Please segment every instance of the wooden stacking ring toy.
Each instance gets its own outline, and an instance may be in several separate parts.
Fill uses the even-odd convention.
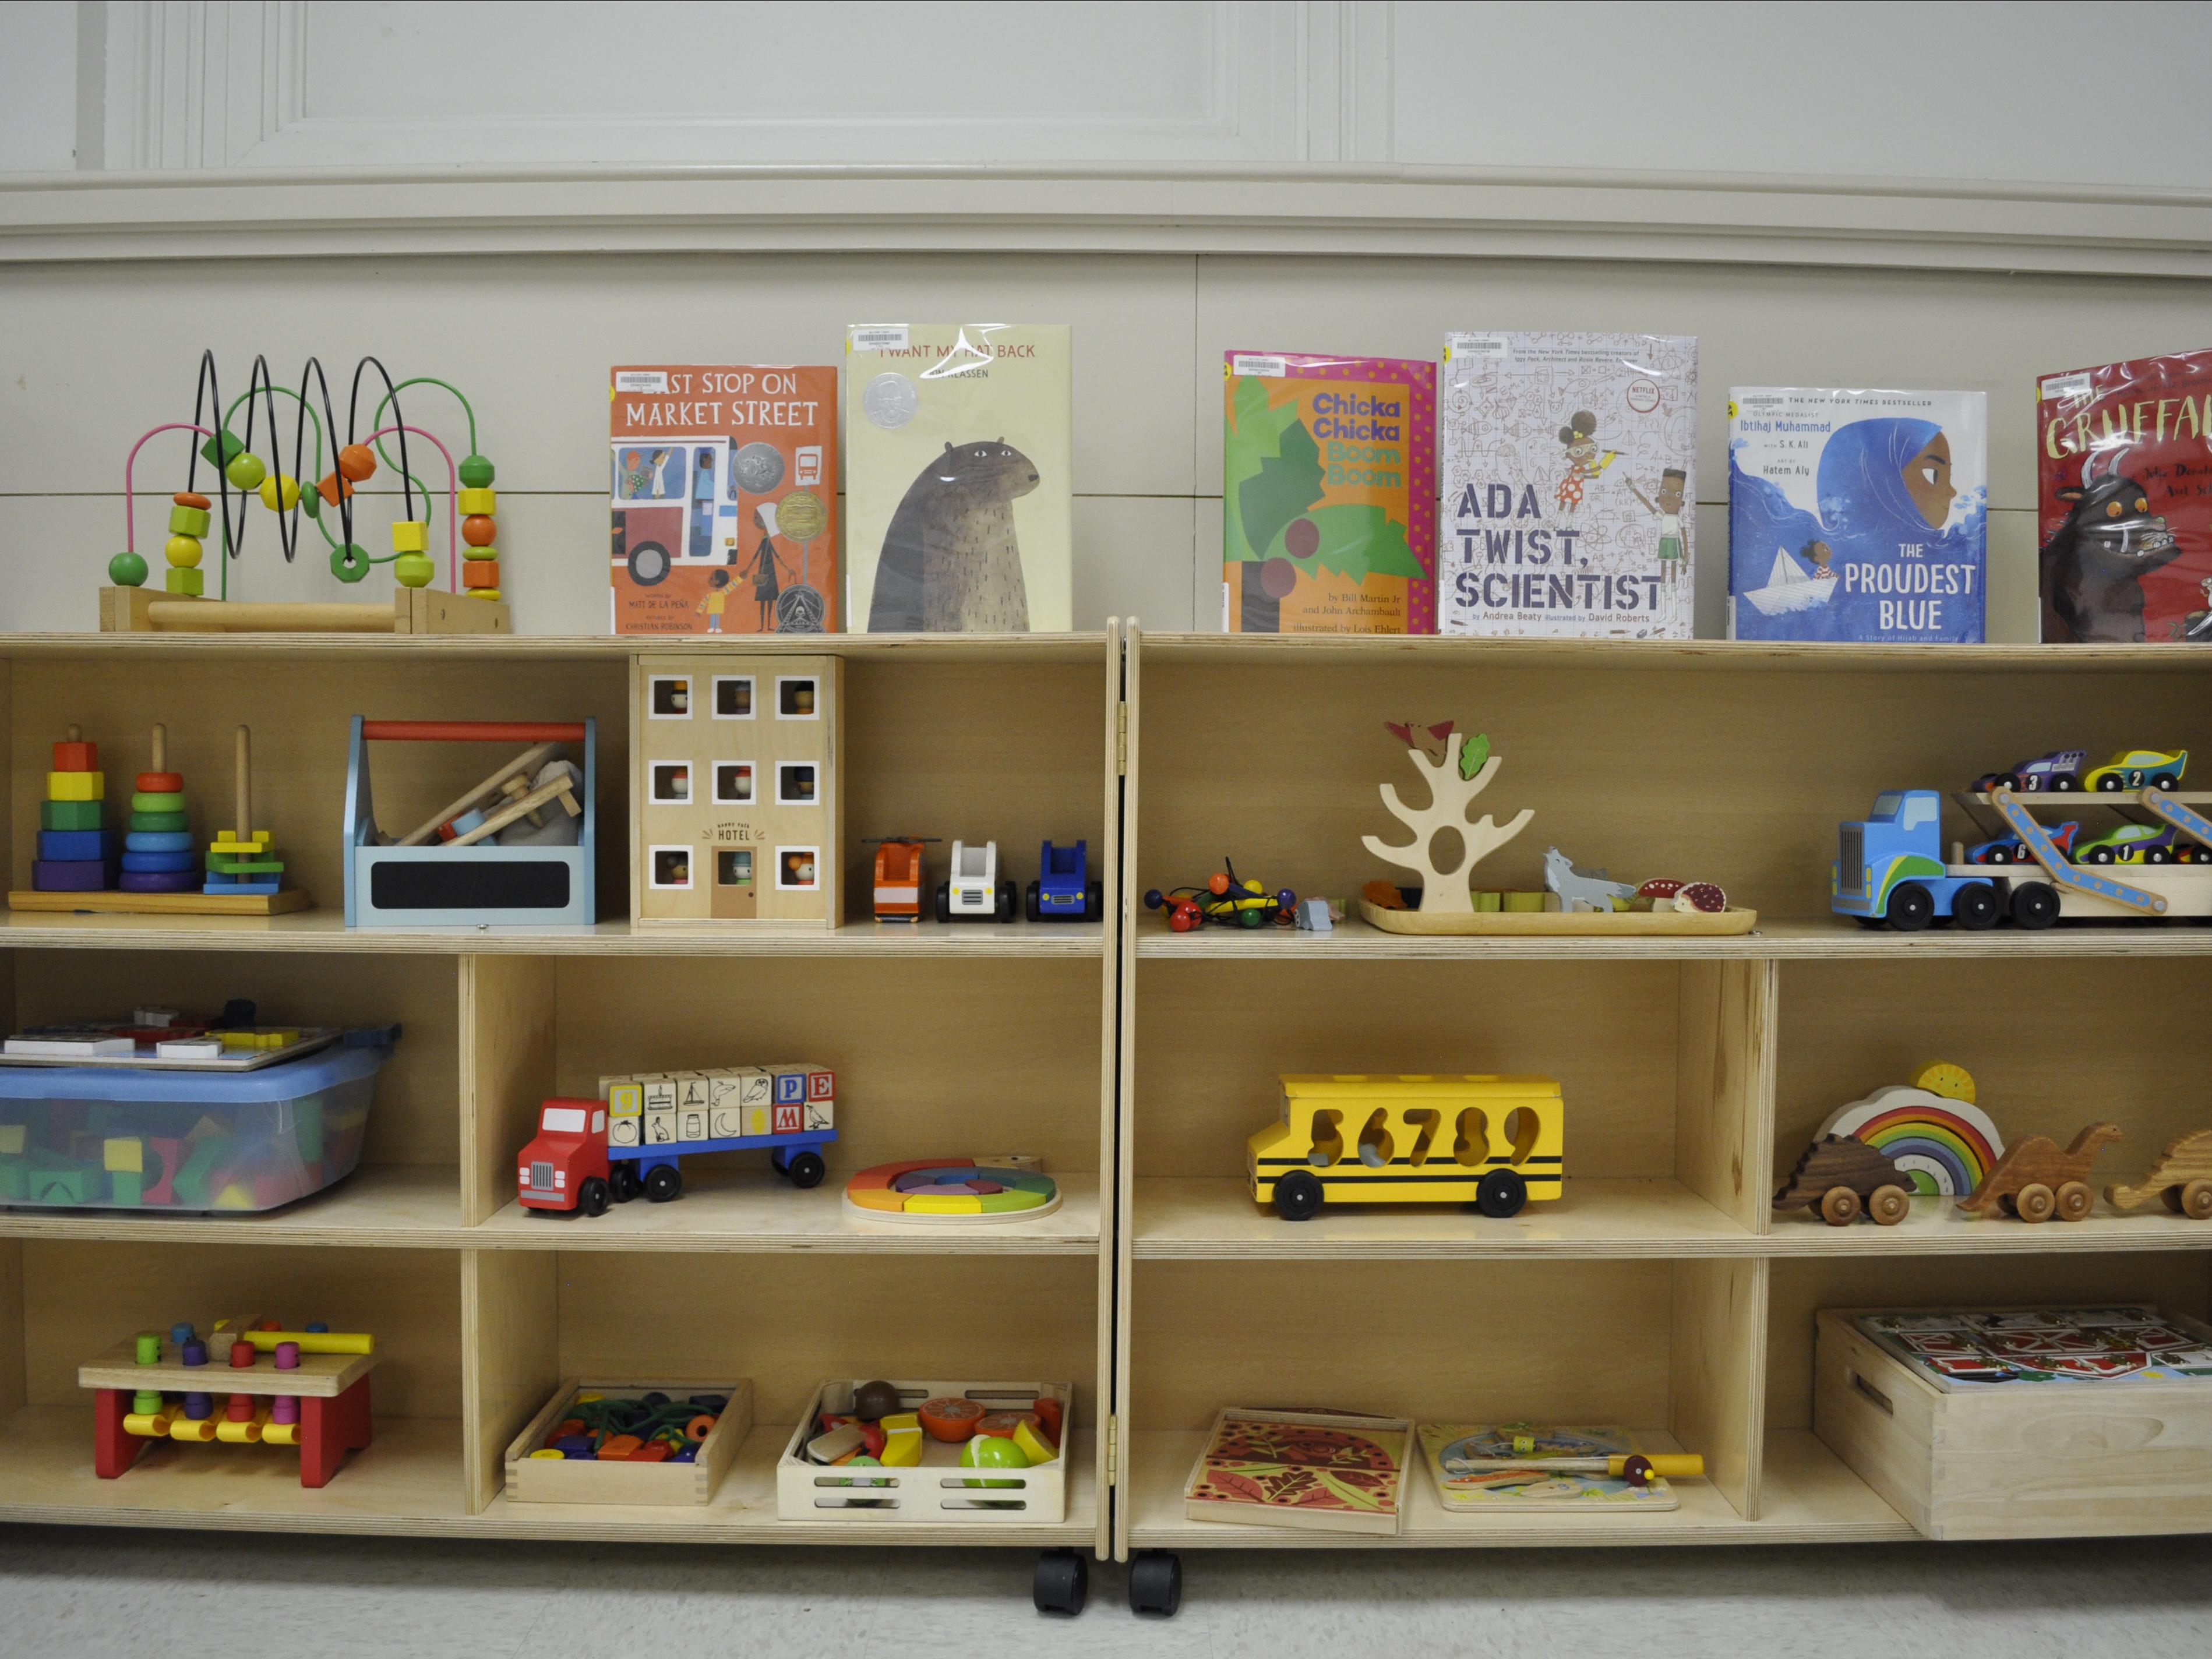
[[[843,1196],[848,1214],[869,1220],[923,1224],[984,1223],[1033,1219],[1051,1213],[1061,1202],[1056,1183],[1048,1176],[1028,1171],[977,1165],[971,1162],[927,1159],[878,1165],[860,1171],[849,1179]]]

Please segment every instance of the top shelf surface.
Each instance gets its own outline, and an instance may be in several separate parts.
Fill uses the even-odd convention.
[[[1007,660],[1032,663],[1092,662],[1103,656],[1106,636],[1103,631],[1073,633],[972,635],[691,635],[673,636],[444,635],[404,635],[380,633],[25,633],[0,635],[0,650],[18,661],[47,661],[108,658],[198,659],[243,653],[258,658],[291,655],[473,660],[623,660],[630,657],[719,652],[744,654],[836,656],[849,660],[937,663]]]

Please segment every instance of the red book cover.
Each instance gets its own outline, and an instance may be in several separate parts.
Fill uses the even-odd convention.
[[[819,634],[843,628],[837,533],[836,370],[834,366],[617,366],[611,374],[611,630],[617,634]]]
[[[2039,576],[2043,640],[2048,642],[2212,642],[2212,351],[2197,351],[2126,362],[2043,377],[2038,386]]]

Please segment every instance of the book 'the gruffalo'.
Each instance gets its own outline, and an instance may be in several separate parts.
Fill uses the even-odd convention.
[[[1692,634],[1697,349],[1695,337],[1572,332],[1449,334],[1439,392],[1438,428],[1442,489],[1437,580],[1440,632],[1461,635],[1688,638]]]
[[[1436,365],[1420,361],[1232,351],[1226,354],[1224,462],[1224,629],[1228,632],[1433,633],[1436,626],[1434,565],[1436,463],[1434,433]]]
[[[855,629],[872,632],[1063,632],[1072,628],[1072,330],[1067,325],[854,325],[848,330],[848,569]]]
[[[2043,377],[2039,383],[2038,459],[2041,637],[2047,642],[2212,642],[2212,351],[2197,351],[2125,362]]]
[[[615,367],[611,380],[611,627],[617,635],[820,634],[843,627],[837,536],[836,369],[832,366],[661,366]]]

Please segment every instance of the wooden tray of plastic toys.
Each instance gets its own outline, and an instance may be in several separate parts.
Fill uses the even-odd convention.
[[[1711,912],[1686,908],[1595,911],[1478,909],[1471,912],[1428,913],[1415,908],[1389,907],[1364,895],[1358,901],[1359,914],[1369,924],[1382,931],[1406,935],[1437,936],[1731,936],[1748,933],[1758,925],[1758,911],[1731,907]]]
[[[566,1381],[507,1449],[505,1494],[510,1501],[681,1506],[708,1504],[732,1464],[752,1424],[752,1384],[744,1378],[735,1382]],[[665,1395],[665,1403],[647,1406],[642,1423],[630,1423],[624,1402],[649,1401]],[[725,1401],[719,1412],[711,1408],[716,1396]]]

